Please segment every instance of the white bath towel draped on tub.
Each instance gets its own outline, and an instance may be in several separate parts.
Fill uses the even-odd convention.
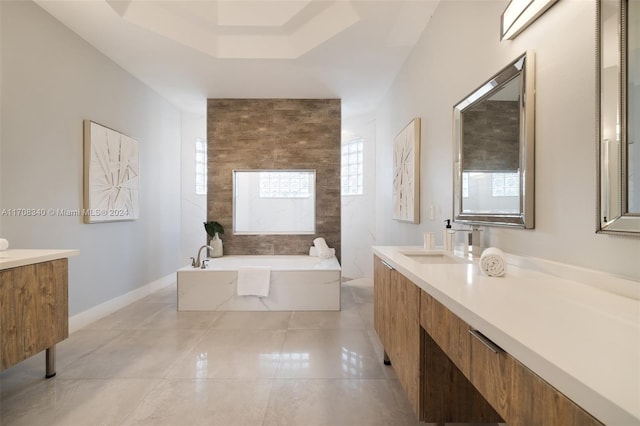
[[[261,297],[265,297],[269,296],[271,268],[269,267],[240,267],[237,272],[237,296],[244,296],[251,295]]]

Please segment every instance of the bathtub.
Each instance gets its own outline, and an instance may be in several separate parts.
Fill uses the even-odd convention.
[[[341,267],[336,258],[325,259],[300,255],[230,255],[209,260],[206,270],[189,266],[177,270],[177,297],[178,311],[340,311],[340,297]],[[270,291],[267,297],[237,296],[237,270],[242,267],[271,267]]]

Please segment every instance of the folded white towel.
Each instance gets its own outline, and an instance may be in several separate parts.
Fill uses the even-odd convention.
[[[318,257],[317,247],[313,246],[311,248],[310,246],[309,255],[311,257]],[[331,256],[335,256],[335,248],[330,248]]]
[[[496,248],[491,247],[484,250],[481,255],[479,263],[481,271],[486,275],[492,277],[499,277],[504,275],[506,271],[506,263],[504,253],[500,250]]]
[[[314,239],[313,243],[316,248],[317,256],[321,258],[331,258],[334,254],[331,253],[331,251],[324,238],[320,237]]]
[[[266,297],[269,295],[270,285],[270,277],[271,269],[268,267],[243,267],[238,269],[237,276],[237,295],[241,296],[252,295],[260,297]]]

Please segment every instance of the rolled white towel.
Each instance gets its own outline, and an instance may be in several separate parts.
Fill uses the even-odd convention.
[[[8,250],[9,244],[8,240],[4,239],[5,238],[0,238],[0,251]]]
[[[317,256],[321,258],[330,258],[334,255],[331,252],[331,251],[324,238],[320,237],[314,239],[313,243],[316,248]]]
[[[501,250],[491,247],[484,250],[481,255],[479,264],[482,272],[486,275],[492,277],[499,277],[504,275],[506,271],[506,263],[504,254]]]
[[[312,257],[318,257],[317,249],[315,246],[311,246],[309,250],[309,256]],[[331,255],[334,256],[335,256],[335,248],[330,248]]]

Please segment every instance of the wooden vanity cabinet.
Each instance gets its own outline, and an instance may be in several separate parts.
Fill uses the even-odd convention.
[[[0,372],[42,351],[47,349],[47,376],[55,375],[54,353],[52,353],[56,344],[68,337],[68,259],[65,258],[7,269],[0,271],[0,335],[2,340],[0,346]]]
[[[451,422],[496,423],[506,422],[511,426],[524,425],[593,426],[602,424],[596,419],[479,332],[434,298],[381,259],[374,256],[374,325],[390,361],[416,413],[422,421],[437,423]]]
[[[427,293],[421,290],[420,324],[423,330],[421,367],[422,371],[422,409],[420,419],[427,422],[499,423],[505,421],[478,391],[468,379],[471,371],[471,337],[468,325]]]
[[[470,380],[479,391],[504,418],[510,426],[525,426],[535,424],[554,426],[588,426],[603,425],[599,421],[506,352],[493,350],[479,340],[473,338],[471,342],[471,373]]]
[[[602,424],[506,352],[475,330],[427,293],[421,290],[421,325],[464,376],[464,381],[455,375],[451,375],[458,383],[455,388],[446,392],[456,394],[456,399],[459,404],[474,408],[462,414],[474,420],[456,420],[454,421],[495,422],[506,421],[510,426],[527,425],[589,426]],[[475,392],[470,392],[462,381],[475,388]],[[423,369],[427,369],[428,361],[423,359]]]
[[[407,395],[410,402],[416,413],[420,413],[420,347],[421,331],[419,323],[420,289],[403,275],[385,263],[380,258],[374,257],[374,326],[397,376]]]

